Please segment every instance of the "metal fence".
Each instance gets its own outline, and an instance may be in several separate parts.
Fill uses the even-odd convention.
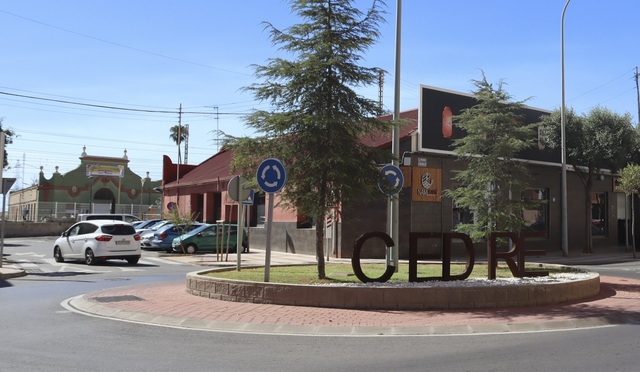
[[[148,219],[160,218],[162,212],[157,204],[116,204],[113,212],[111,209],[111,204],[91,203],[76,203],[54,202],[39,202],[31,206],[30,213],[25,214],[17,209],[9,212],[7,219],[12,221],[25,220],[41,222],[72,219],[75,220],[78,214],[85,213],[105,213],[130,214],[134,215],[143,220]]]

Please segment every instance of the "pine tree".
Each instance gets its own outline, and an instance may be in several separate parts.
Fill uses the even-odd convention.
[[[272,104],[272,111],[255,111],[246,122],[259,136],[251,138],[226,138],[226,145],[234,149],[233,167],[253,176],[259,162],[267,157],[279,158],[287,168],[288,178],[282,197],[285,205],[314,218],[316,230],[316,254],[318,261],[318,278],[325,278],[325,271],[323,254],[325,217],[329,210],[354,197],[360,197],[376,190],[378,168],[375,163],[388,160],[391,155],[365,146],[361,141],[364,136],[391,130],[390,124],[376,119],[382,113],[379,103],[358,94],[355,89],[376,83],[379,69],[360,66],[362,54],[380,38],[377,26],[382,20],[384,2],[374,0],[366,13],[354,8],[351,0],[291,0],[291,9],[304,21],[281,31],[269,23],[264,23],[274,44],[293,59],[273,58],[264,66],[254,66],[257,78],[263,81],[246,88],[259,100]]]
[[[513,102],[510,95],[504,90],[502,81],[495,87],[487,81],[483,73],[483,80],[474,80],[476,104],[453,117],[454,123],[465,131],[465,136],[454,141],[455,151],[458,159],[466,163],[466,168],[456,172],[453,180],[458,186],[445,191],[445,196],[450,197],[458,207],[470,210],[474,215],[475,222],[459,224],[456,230],[467,234],[476,241],[486,239],[492,231],[511,231],[518,232],[525,224],[522,213],[524,205],[520,194],[526,189],[528,174],[524,163],[514,158],[518,153],[532,145],[535,124],[529,125],[523,124],[523,119],[517,112],[525,106],[522,101]]]

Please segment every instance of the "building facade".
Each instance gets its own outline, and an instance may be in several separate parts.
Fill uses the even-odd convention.
[[[400,113],[405,122],[400,131],[400,154],[405,183],[400,195],[399,236],[396,243],[400,258],[408,258],[411,233],[452,231],[458,223],[471,221],[474,213],[457,208],[453,200],[443,197],[442,191],[455,187],[454,172],[467,166],[456,158],[452,142],[465,134],[450,121],[452,116],[475,104],[475,97],[466,94],[422,86],[420,94],[420,108]],[[590,217],[594,248],[627,244],[629,234],[630,208],[625,195],[615,191],[616,176],[607,173],[599,174],[589,197],[591,204],[588,217],[585,206],[585,190],[577,174],[570,167],[567,176],[568,201],[568,232],[570,251],[581,252],[586,244],[585,220]],[[233,153],[224,150],[197,166],[188,166],[179,171],[179,166],[165,159],[164,184],[165,207],[171,202],[188,212],[198,215],[202,222],[220,221],[237,222],[237,203],[229,199],[226,190],[228,182],[233,176],[228,169]],[[519,154],[518,158],[527,164],[531,178],[528,189],[519,197],[539,201],[538,207],[522,212],[527,222],[526,231],[535,232],[538,236],[527,241],[527,247],[549,251],[561,250],[561,167],[559,150],[545,148],[540,140],[538,145]],[[326,242],[327,257],[351,257],[356,239],[366,232],[388,231],[388,197],[381,193],[379,199],[363,203],[353,202],[343,205],[327,226]],[[294,210],[288,210],[276,207],[273,213],[271,250],[315,254],[315,227]],[[265,199],[258,195],[248,209],[250,245],[255,248],[265,248]],[[386,133],[364,140],[368,145],[391,150],[391,133]],[[547,115],[548,111],[527,107],[520,113],[527,123],[539,122],[542,115]],[[418,241],[419,251],[436,254],[442,249],[440,241],[424,239]],[[367,247],[362,257],[384,257],[386,246]],[[478,243],[476,248],[480,254],[486,254],[486,244]],[[381,119],[391,120],[390,115]]]
[[[160,191],[161,180],[152,181],[147,173],[146,177],[141,177],[129,169],[126,149],[122,157],[110,157],[89,155],[83,147],[79,166],[65,174],[58,173],[58,166],[48,179],[42,166],[37,184],[23,189],[10,192],[7,220],[16,221],[35,221],[39,222],[63,219],[74,219],[79,213],[123,213],[136,215],[143,219],[160,216],[162,195]]]

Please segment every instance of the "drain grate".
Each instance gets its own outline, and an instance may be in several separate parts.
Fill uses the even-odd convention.
[[[132,301],[145,301],[141,298],[136,296],[130,295],[121,295],[119,296],[118,296],[95,297],[94,300],[98,302],[113,302]]]

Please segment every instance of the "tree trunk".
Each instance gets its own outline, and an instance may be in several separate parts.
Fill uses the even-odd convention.
[[[592,212],[591,193],[592,187],[591,176],[585,184],[585,219],[586,243],[583,250],[583,253],[593,253],[592,225]]]
[[[318,279],[325,279],[326,277],[325,269],[324,252],[324,226],[325,222],[324,219],[324,215],[316,217],[316,253],[317,263]]]
[[[631,207],[632,211],[631,216],[631,223],[632,243],[632,250],[633,252],[632,256],[635,260],[636,256],[636,252],[635,231],[635,209],[634,205],[635,201],[635,194],[631,193]],[[625,234],[627,233],[626,231]]]

